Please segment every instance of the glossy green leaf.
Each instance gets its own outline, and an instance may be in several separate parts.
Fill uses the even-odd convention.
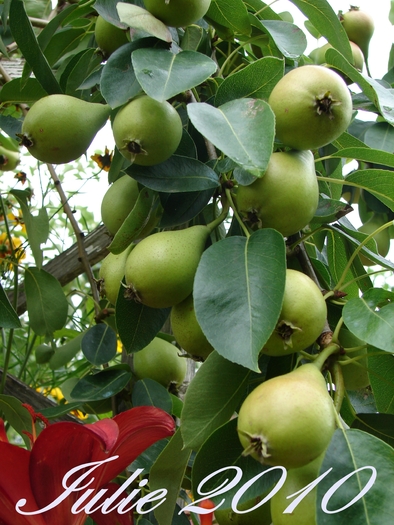
[[[111,108],[116,108],[126,103],[137,95],[142,90],[136,78],[131,61],[131,53],[135,46],[131,43],[122,46],[113,53],[111,55],[107,61],[103,69],[100,82],[101,93]]]
[[[134,301],[126,299],[122,293],[118,293],[115,314],[118,333],[127,353],[133,353],[142,349],[150,343],[161,329],[167,318],[170,312],[170,308],[162,309],[150,308]]]
[[[219,180],[217,175],[210,167],[195,159],[177,155],[173,155],[165,162],[151,166],[139,166],[134,164],[125,171],[143,185],[153,190],[167,193],[197,191],[202,191],[208,189],[213,189],[219,187]]]
[[[379,349],[369,345],[368,350],[368,369],[372,391],[374,395],[377,411],[387,414],[394,414],[394,359],[392,354],[383,355],[379,355]]]
[[[318,207],[313,218],[313,222],[322,223],[326,224],[337,220],[352,211],[352,207],[342,201],[324,198],[320,197]]]
[[[376,149],[364,148],[346,148],[338,151],[331,156],[335,157],[339,157],[344,158],[355,159],[366,162],[385,165],[385,166],[394,167],[394,154],[388,153],[384,151]],[[393,131],[393,138],[394,136],[394,129]],[[389,128],[393,129],[392,127]]]
[[[214,192],[214,190],[206,190],[200,191],[170,193],[160,193],[160,200],[164,210],[160,223],[160,227],[174,227],[185,223],[195,218],[206,207]]]
[[[226,155],[255,176],[262,176],[265,171],[272,152],[274,136],[274,115],[269,105],[264,100],[246,98],[234,100],[216,108],[205,103],[190,103],[187,107],[189,117],[196,129]]]
[[[74,410],[79,408],[82,404],[79,402],[76,402],[72,403],[68,403],[61,405],[44,409],[42,409],[40,413],[46,417],[48,419],[55,419],[59,418],[64,415],[69,413]]]
[[[172,402],[171,395],[165,387],[153,380],[148,378],[138,381],[133,385],[132,396],[132,406],[154,406],[160,408],[169,413],[172,411]]]
[[[223,26],[231,29],[236,33],[243,35],[249,35],[251,32],[251,27],[246,7],[241,0],[212,0],[209,8],[207,14],[208,19],[212,20]]]
[[[156,48],[138,49],[132,53],[132,62],[136,77],[146,94],[155,99],[161,102],[169,99],[202,83],[216,71],[217,65],[212,59],[198,52],[192,51],[182,51],[176,54],[164,49]]]
[[[30,445],[29,439],[24,431],[31,433],[32,429],[32,420],[31,416],[26,408],[22,406],[22,402],[18,399],[12,396],[1,394],[0,397],[0,412],[13,429],[22,437],[26,445]]]
[[[24,280],[28,314],[30,326],[36,335],[51,336],[53,332],[63,327],[67,320],[68,310],[68,303],[61,286],[58,280],[53,276],[44,270],[33,267],[27,267],[25,270],[25,280]]]
[[[243,448],[240,443],[237,432],[237,418],[234,418],[213,432],[205,442],[197,453],[193,464],[192,477],[193,494],[195,499],[202,498],[197,489],[202,480],[214,472],[227,467],[239,467],[242,471],[242,478],[236,486],[217,497],[211,499],[217,504],[224,500],[220,507],[222,509],[231,508],[231,501],[237,491],[251,479],[265,471],[269,468],[264,466],[249,456],[242,456]],[[244,503],[267,492],[278,480],[280,473],[276,470],[261,477],[259,482],[254,483],[240,499],[239,503]],[[204,493],[212,492],[220,486],[228,485],[228,480],[234,477],[234,471],[229,469],[213,477],[207,482],[203,484],[201,488]],[[265,505],[269,505],[268,501]]]
[[[212,432],[230,419],[243,397],[250,371],[243,367],[224,358],[215,352],[212,352],[200,368],[187,389],[181,417],[181,429],[185,446],[198,450]]]
[[[161,489],[165,487],[167,491],[164,502],[153,511],[160,525],[173,525],[172,517],[175,509],[181,485],[191,453],[190,449],[184,447],[181,433],[178,429],[156,460],[150,471],[150,488],[152,491]],[[171,476],[167,475],[171,471]]]
[[[215,97],[215,105],[219,106],[234,99],[243,98],[259,98],[267,100],[273,88],[284,74],[284,65],[283,60],[273,57],[264,57],[250,64],[241,70],[230,75],[220,84]]]
[[[368,128],[365,132],[364,136],[364,140],[367,145],[372,148],[376,148],[381,153],[382,150],[391,154],[390,157],[392,157],[392,153],[393,149],[392,146],[394,139],[394,130],[393,126],[386,122],[376,122]],[[388,158],[383,155],[381,158],[385,160],[383,162],[379,160],[374,162],[381,164],[390,165],[392,164],[386,164]]]
[[[78,401],[94,401],[104,399],[106,399],[115,395],[126,387],[130,381],[132,376],[130,369],[127,365],[117,365],[105,369],[95,374],[86,376],[80,380],[78,382],[71,391],[70,396],[71,400]]]
[[[284,291],[286,265],[285,248],[283,236],[273,229],[263,229],[255,232],[248,238],[235,236],[227,238],[214,244],[203,253],[194,281],[194,302],[197,319],[209,342],[223,357],[258,372],[258,355],[273,331],[280,315]]]
[[[330,4],[327,0],[290,0],[307,18],[321,35],[325,37],[332,46],[342,52],[344,56],[350,60],[352,59],[352,54],[347,35],[342,26],[337,15]]]
[[[107,363],[116,356],[117,348],[117,336],[114,330],[104,323],[93,325],[84,335],[81,342],[81,350],[88,361],[97,366]]]
[[[47,60],[43,54],[39,45],[32,26],[28,17],[22,0],[12,0],[10,7],[10,14],[9,23],[14,38],[18,45],[19,49],[23,55],[43,89],[49,94],[61,93],[62,91],[49,65]]]
[[[80,96],[83,98],[80,94],[80,86],[92,72],[97,70],[101,63],[101,58],[95,49],[90,48],[77,53],[67,65],[61,77],[60,83],[62,88],[65,93],[71,96]],[[87,98],[90,96],[90,91],[88,91]]]
[[[301,29],[292,23],[275,20],[265,20],[260,22],[264,29],[270,36],[284,57],[292,59],[298,58],[305,52],[307,45],[307,40],[305,35]]]
[[[51,370],[56,370],[63,367],[71,361],[77,354],[81,349],[81,343],[84,336],[86,332],[84,332],[77,335],[71,339],[66,343],[60,347],[56,348],[55,352],[49,361],[49,366]]]
[[[136,5],[120,2],[115,5],[116,7],[120,21],[125,23],[129,27],[146,32],[146,33],[166,42],[172,42],[172,37],[170,32],[166,25],[152,15],[145,9]]]
[[[347,182],[354,183],[367,190],[380,200],[394,212],[394,172],[392,171],[376,169],[371,169],[369,170],[359,170],[350,174],[346,179]]]
[[[332,439],[321,468],[321,473],[331,469],[330,473],[321,480],[317,487],[317,503],[319,511],[317,515],[317,525],[345,525],[356,523],[360,525],[387,525],[391,524],[394,511],[394,500],[390,489],[394,468],[394,449],[374,436],[354,429],[343,431],[337,430]]]
[[[139,193],[137,200],[133,208],[128,215],[115,235],[112,241],[108,247],[109,251],[114,254],[119,254],[128,248],[134,239],[138,238],[138,236],[148,223],[151,217],[156,211],[158,200],[157,194],[153,191],[147,188],[143,188]]]
[[[47,94],[36,78],[30,78],[23,82],[21,78],[15,78],[4,84],[0,92],[0,102],[17,103],[32,103],[47,95]]]
[[[0,327],[6,329],[17,328],[21,327],[21,323],[19,318],[16,312],[12,306],[0,282]]]
[[[361,297],[354,298],[346,303],[343,309],[343,315],[345,323],[349,329],[360,339],[377,348],[392,353],[394,346],[394,294],[382,289],[376,288],[368,291]]]
[[[143,451],[138,457],[131,465],[129,468],[132,472],[139,468],[143,468],[145,475],[149,473],[152,466],[155,462],[157,458],[167,445],[170,438],[166,438],[158,441]],[[141,523],[141,519],[138,520],[138,525]]]

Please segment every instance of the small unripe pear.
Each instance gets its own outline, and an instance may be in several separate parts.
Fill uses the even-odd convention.
[[[20,156],[18,152],[8,150],[0,145],[0,171],[11,171],[15,169],[19,163],[20,159]]]
[[[196,317],[192,294],[185,299],[185,300],[178,304],[173,306],[171,310],[171,325],[174,337],[181,348],[191,355],[205,359],[214,349],[207,339],[200,326]]]
[[[46,163],[63,164],[77,159],[86,151],[98,131],[103,127],[107,120],[111,110],[108,105],[87,102],[71,96],[60,94],[46,96],[35,102],[27,114],[22,125],[22,143],[36,159]]]
[[[282,466],[288,469],[301,467],[317,458],[327,447],[335,430],[336,422],[334,405],[327,389],[326,381],[317,366],[310,363],[300,367],[289,373],[269,379],[258,386],[247,396],[240,408],[238,418],[238,433],[245,455],[249,455],[264,464],[275,466]]]
[[[368,59],[369,44],[374,32],[374,21],[369,15],[355,6],[351,6],[349,11],[345,13],[341,13],[339,17],[350,41],[356,43],[359,47],[364,55],[365,59]]]
[[[387,218],[385,214],[374,213],[372,217],[357,230],[369,235],[373,233],[380,227],[387,222]],[[390,247],[390,238],[389,229],[387,228],[373,236],[376,242],[378,252],[383,258],[388,254]],[[362,263],[365,266],[370,266],[376,264],[376,263],[360,253],[359,255]]]
[[[177,27],[184,27],[196,22],[205,15],[209,8],[211,0],[145,0],[144,5],[148,11],[168,26]]]
[[[349,41],[352,52],[353,59],[352,64],[354,67],[360,71],[362,71],[364,64],[364,59],[363,54],[359,46],[353,42]],[[318,65],[324,64],[326,63],[325,54],[328,49],[333,49],[333,45],[327,43],[322,46],[312,51],[309,56],[314,60],[314,63]]]
[[[119,254],[109,253],[102,261],[99,272],[99,283],[100,295],[104,296],[108,299],[110,303],[115,304],[116,302],[119,291],[122,286],[121,282],[124,276],[126,260],[134,246],[132,245]]]
[[[106,58],[108,57],[121,46],[129,42],[126,31],[112,24],[99,15],[96,20],[95,29],[95,36],[96,42],[98,46],[103,53]]]
[[[126,261],[125,273],[126,281],[129,287],[128,296],[147,306],[158,308],[172,307],[185,299],[192,292],[194,277],[210,231],[209,226],[197,225],[185,229],[172,231],[164,231],[153,234],[140,241],[132,251]]]

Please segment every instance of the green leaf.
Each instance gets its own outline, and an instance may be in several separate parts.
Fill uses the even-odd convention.
[[[381,414],[359,413],[351,426],[354,428],[367,432],[375,436],[384,441],[392,447],[394,446],[394,435],[393,431],[394,427],[394,414]]]
[[[151,491],[159,490],[165,487],[167,492],[164,502],[157,507],[154,513],[156,518],[161,525],[173,525],[173,516],[182,482],[190,456],[191,450],[184,447],[180,430],[178,429],[159,456],[150,471],[150,487]]]
[[[194,283],[194,303],[197,319],[207,338],[217,352],[227,359],[259,372],[257,361],[261,350],[273,331],[280,315],[284,293],[286,265],[285,248],[283,236],[273,229],[263,229],[255,232],[247,239],[243,237],[229,237],[219,242],[215,243],[204,252],[197,270]]]
[[[132,406],[153,406],[161,409],[171,414],[173,405],[171,396],[167,389],[157,382],[148,378],[138,381],[133,385],[132,396]]]
[[[19,328],[21,327],[21,323],[17,314],[13,308],[0,282],[0,327],[6,329]]]
[[[325,198],[320,196],[319,200],[319,204],[314,217],[313,220],[314,223],[320,223],[327,224],[333,222],[337,220],[348,213],[352,211],[352,207],[342,201]]]
[[[35,260],[36,265],[40,270],[43,260],[43,254],[40,245],[46,243],[49,235],[49,219],[47,213],[47,209],[44,207],[39,210],[38,215],[33,216],[30,211],[30,208],[27,201],[27,193],[21,190],[11,190],[11,194],[15,196],[21,207],[25,224],[30,246]]]
[[[251,31],[251,27],[246,7],[241,0],[212,0],[210,6],[206,15],[208,20],[212,20],[223,26],[231,29],[236,33],[243,35],[250,35]]]
[[[76,54],[70,61],[64,71],[60,79],[61,86],[65,93],[71,96],[79,96],[83,98],[82,93],[78,93],[80,87],[89,75],[99,67],[101,63],[101,58],[97,53],[95,49],[89,48],[91,49],[84,50]],[[86,97],[90,97],[90,91],[89,90]]]
[[[129,27],[143,31],[159,39],[169,43],[172,43],[172,37],[170,32],[166,25],[152,15],[145,9],[141,7],[123,2],[118,2],[116,6],[120,21],[125,23]]]
[[[345,431],[337,430],[332,439],[320,471],[325,472],[330,469],[330,473],[321,480],[317,487],[317,503],[319,511],[317,517],[317,525],[346,525],[353,523],[368,525],[376,524],[387,525],[391,524],[394,511],[394,499],[390,488],[394,467],[394,449],[376,437],[358,430],[351,429]],[[369,490],[359,496],[365,486],[369,483]],[[323,509],[319,509],[323,503]]]
[[[202,191],[208,189],[213,189],[219,187],[219,180],[217,175],[210,167],[195,159],[177,155],[173,155],[167,161],[151,166],[139,166],[134,164],[125,171],[139,182],[150,189],[167,193],[172,193],[194,191]]]
[[[68,303],[61,286],[58,280],[53,276],[44,270],[33,267],[27,267],[25,270],[25,278],[24,282],[26,295],[27,309],[29,316],[29,323],[35,334],[50,337],[54,331],[62,328],[65,324],[67,320],[68,310]]]
[[[114,330],[104,323],[93,325],[84,335],[81,342],[81,349],[84,355],[89,362],[97,366],[107,363],[116,356],[117,348],[117,337]]]
[[[217,505],[223,500],[220,509],[230,509],[232,500],[238,490],[250,480],[270,468],[258,462],[249,456],[242,456],[244,450],[240,443],[237,431],[237,418],[234,418],[215,430],[204,443],[196,455],[193,463],[192,478],[193,495],[195,499],[199,499],[201,495],[197,492],[198,485],[208,476],[214,472],[232,466],[240,468],[243,476],[237,485],[219,496],[210,498]],[[241,498],[238,502],[241,504],[256,498],[269,491],[273,484],[277,482],[280,476],[278,471],[273,471],[261,477],[258,483],[254,483]],[[231,470],[224,470],[222,473],[211,478],[201,488],[204,493],[212,493],[220,487],[228,483],[229,476],[235,477]],[[269,501],[265,505],[269,506]]]
[[[383,355],[379,355],[379,350],[369,345],[368,350],[368,371],[371,385],[375,400],[377,410],[382,413],[394,415],[394,360],[392,354]]]
[[[47,94],[39,82],[34,78],[30,78],[23,82],[21,78],[16,78],[4,84],[0,92],[0,102],[6,102],[15,104],[20,103],[30,104],[38,100]]]
[[[155,192],[147,188],[144,188],[139,192],[137,200],[133,208],[128,215],[115,235],[112,241],[108,247],[109,251],[114,254],[119,254],[128,248],[134,239],[136,239],[148,223],[151,218],[151,215],[156,212],[158,201],[158,197]]]
[[[216,108],[205,103],[194,103],[188,104],[187,109],[189,117],[196,129],[226,155],[255,176],[262,176],[265,171],[272,152],[274,136],[274,115],[269,105],[264,100],[246,98],[234,100]]]
[[[247,382],[250,374],[249,370],[222,357],[214,351],[209,355],[188,387],[181,416],[181,429],[185,446],[198,450],[211,433],[217,428],[229,420],[244,396]]]
[[[392,145],[394,141],[394,130],[393,126],[386,122],[377,122],[372,125],[365,131],[364,138],[365,143],[370,147],[376,149],[381,153],[382,150],[391,154],[393,150]],[[390,165],[379,160],[377,163],[381,164]],[[382,159],[388,159],[383,154]]]
[[[284,65],[283,60],[273,57],[264,57],[250,64],[240,71],[230,75],[220,84],[215,97],[215,106],[219,106],[234,99],[243,98],[259,98],[267,100],[273,88],[284,74]]]
[[[49,94],[63,93],[52,71],[47,60],[44,56],[38,42],[31,24],[25,10],[24,4],[22,0],[12,0],[10,7],[10,17],[9,21],[11,30],[14,38],[18,45],[19,49],[23,55],[43,89]]]
[[[150,308],[134,301],[127,300],[122,293],[119,293],[117,300],[115,312],[116,322],[118,333],[127,353],[136,352],[146,347],[154,338],[160,330],[168,317],[170,310],[169,308],[163,309]]]
[[[327,0],[289,0],[300,10],[319,32],[323,36],[325,37],[332,46],[342,52],[345,57],[349,60],[352,60],[352,53],[347,35],[337,15]]]
[[[154,48],[149,48],[145,49],[138,49],[132,53],[132,62],[135,74],[138,81],[147,95],[161,102],[169,99],[202,83],[216,71],[217,67],[216,63],[208,57],[198,52],[192,51],[182,51],[176,54],[164,49]]]
[[[285,58],[295,59],[300,57],[305,52],[307,45],[307,40],[305,35],[299,27],[291,23],[283,21],[273,20],[266,20],[264,21],[260,21],[261,26],[262,26],[272,39],[279,50]]]
[[[394,103],[394,95],[391,90],[385,87],[376,80],[369,77],[365,77],[348,62],[345,57],[340,54],[336,49],[329,49],[326,53],[326,59],[330,65],[331,64],[347,75],[352,81],[357,83],[362,90],[364,95],[377,107],[381,114],[390,124],[394,124],[394,117],[393,113]]]
[[[379,349],[392,353],[394,346],[394,325],[393,321],[394,317],[394,294],[385,290],[379,288],[375,288],[368,291],[361,297],[357,297],[347,302],[343,309],[343,313],[344,321],[349,330],[355,334],[358,338]]]
[[[106,399],[115,395],[126,387],[131,380],[132,374],[128,365],[117,365],[101,371],[93,375],[86,376],[75,385],[70,394],[70,399],[78,401],[94,401],[102,399]]]
[[[0,412],[6,420],[17,433],[21,435],[26,445],[30,445],[29,439],[23,431],[32,432],[32,419],[27,409],[22,406],[22,402],[18,399],[12,396],[0,394]]]
[[[330,156],[337,157],[355,159],[366,162],[384,165],[390,167],[394,167],[394,154],[388,153],[382,150],[366,148],[349,148],[341,149],[335,153]]]
[[[49,366],[51,370],[56,370],[63,367],[73,359],[81,349],[81,341],[86,332],[82,332],[60,347],[56,348],[55,352],[49,361]]]
[[[185,223],[195,218],[199,213],[203,211],[211,198],[213,194],[214,190],[203,190],[205,191],[181,192],[172,194],[168,193],[161,193],[160,198],[164,211],[160,223],[160,227],[174,227]]]
[[[42,415],[43,415],[48,419],[55,419],[59,418],[64,415],[69,413],[74,410],[79,408],[82,404],[79,402],[75,402],[73,403],[66,403],[62,405],[54,407],[51,407],[41,410]]]

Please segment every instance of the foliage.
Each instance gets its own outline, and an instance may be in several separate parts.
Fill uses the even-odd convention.
[[[374,236],[384,231],[394,238],[393,72],[389,64],[386,76],[376,80],[354,68],[348,36],[328,0],[290,0],[307,18],[306,26],[313,35],[320,34],[332,45],[325,53],[326,66],[345,78],[352,97],[353,113],[351,125],[331,143],[313,151],[320,196],[314,219],[290,237],[241,217],[237,205],[237,189],[263,177],[272,153],[289,149],[275,138],[275,116],[268,102],[272,89],[288,71],[314,62],[306,53],[307,39],[304,30],[260,0],[212,0],[205,17],[184,28],[170,28],[147,12],[141,0],[60,2],[51,13],[46,1],[3,0],[1,7],[0,45],[2,86],[0,92],[0,147],[25,154],[18,140],[28,108],[43,97],[58,94],[109,106],[111,125],[120,109],[142,93],[161,103],[167,100],[179,113],[184,131],[174,155],[149,167],[130,163],[118,149],[58,166],[31,161],[31,173],[14,170],[16,180],[11,187],[1,183],[0,234],[0,323],[4,348],[1,358],[0,415],[7,422],[9,435],[20,444],[26,424],[24,410],[17,399],[4,395],[7,372],[56,401],[56,408],[40,410],[50,419],[62,418],[69,410],[93,423],[139,405],[152,405],[168,411],[177,421],[177,432],[168,440],[153,444],[128,469],[144,468],[139,480],[149,479],[146,490],[168,489],[165,502],[139,520],[140,525],[188,524],[187,514],[198,525],[198,502],[209,496],[217,505],[223,499],[218,486],[225,485],[222,508],[231,508],[231,499],[240,496],[240,505],[270,490],[281,476],[245,455],[237,437],[235,416],[247,395],[259,384],[314,359],[322,350],[333,349],[324,369],[338,417],[338,427],[325,455],[317,492],[316,525],[359,523],[389,525],[394,511],[390,479],[394,471],[393,396],[394,293],[387,284],[378,286],[375,277],[394,270],[394,262],[380,255]],[[143,303],[130,283],[123,280],[114,305],[105,298],[97,264],[90,264],[82,233],[96,228],[90,209],[71,210],[63,185],[67,179],[77,180],[81,190],[87,178],[97,178],[100,169],[111,184],[122,176],[131,177],[140,184],[137,200],[118,231],[108,237],[108,251],[118,255],[152,233],[208,225],[207,242],[195,272],[191,286],[196,319],[213,350],[205,360],[183,353],[195,375],[181,388],[165,388],[149,378],[139,382],[133,371],[133,356],[159,336],[175,343],[169,322],[170,308],[154,308]],[[318,285],[327,303],[327,323],[317,342],[300,352],[278,357],[261,352],[277,325],[283,303],[286,268],[304,272]],[[107,57],[97,46],[94,34],[97,15],[126,32],[128,41]],[[72,238],[78,245],[82,269],[77,278],[64,281],[50,273],[50,263],[61,259]],[[367,365],[370,386],[358,391],[348,390],[340,367]],[[359,339],[369,355],[341,345],[340,331],[342,326]],[[362,223],[379,216],[379,227],[369,235],[353,226],[357,210]],[[23,72],[11,78],[3,65],[6,59],[23,61]],[[32,177],[40,180],[41,195],[33,195],[30,185]],[[227,470],[233,468],[235,481],[229,483]],[[361,111],[368,111],[371,120],[363,121]],[[188,506],[179,514],[180,498]],[[203,483],[214,470],[220,473]]]

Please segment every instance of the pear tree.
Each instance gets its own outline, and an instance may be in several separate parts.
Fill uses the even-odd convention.
[[[288,11],[264,0],[60,0],[49,7],[47,1],[4,0],[0,6],[0,320],[3,348],[0,358],[0,441],[33,450],[41,427],[37,421],[32,432],[31,414],[49,428],[62,419],[88,426],[104,453],[114,420],[131,408],[153,406],[175,428],[156,440],[119,476],[124,492],[110,492],[113,512],[99,513],[102,491],[78,489],[62,503],[71,524],[210,525],[391,525],[394,512],[394,366],[393,252],[394,224],[394,134],[393,53],[387,40],[387,68],[379,75],[372,46],[381,29],[372,9],[326,0],[287,0]],[[18,515],[19,486],[7,491],[0,473],[0,524],[31,523]],[[93,155],[88,152],[103,129],[108,144]],[[104,189],[100,197],[85,190],[93,179]],[[106,481],[109,490],[119,473],[115,468]],[[78,190],[66,190],[69,180],[78,182]],[[73,206],[74,198],[83,197],[83,207]],[[83,499],[85,512],[74,512]],[[33,523],[47,523],[45,513]],[[127,505],[138,492],[139,503]]]

